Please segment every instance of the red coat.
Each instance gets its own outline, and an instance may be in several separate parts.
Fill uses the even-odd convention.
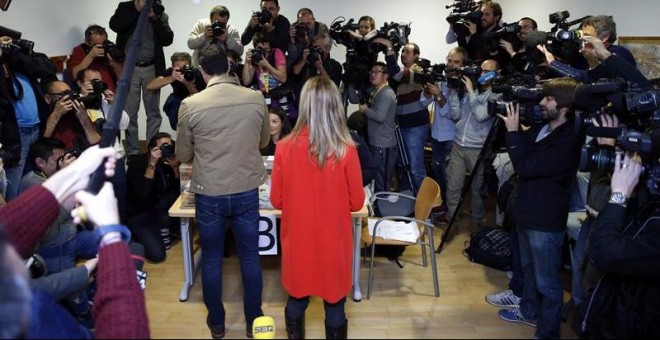
[[[338,162],[329,160],[322,169],[308,156],[308,129],[304,129],[299,136],[278,142],[272,174],[270,199],[275,208],[281,209],[282,283],[288,294],[298,298],[311,295],[317,296],[331,303],[335,303],[348,294],[352,284],[353,232],[351,212],[362,208],[365,197],[358,154],[354,146],[347,147],[345,157]]]

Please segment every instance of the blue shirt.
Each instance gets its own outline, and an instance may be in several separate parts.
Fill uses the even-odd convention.
[[[15,112],[17,121],[19,127],[32,127],[40,123],[35,93],[28,77],[20,73],[16,73],[16,77],[19,83],[13,83],[15,92],[19,93],[19,84],[23,90],[23,95],[21,99],[13,102]]]

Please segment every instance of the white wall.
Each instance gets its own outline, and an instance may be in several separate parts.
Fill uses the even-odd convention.
[[[299,8],[308,7],[313,10],[317,19],[329,25],[338,16],[357,19],[363,15],[370,15],[375,18],[378,28],[385,22],[411,22],[412,32],[409,39],[420,46],[422,56],[434,62],[441,62],[451,46],[444,44],[444,37],[448,27],[445,18],[449,12],[445,7],[452,0],[280,0],[281,14],[293,21]],[[49,55],[68,55],[72,48],[83,40],[84,29],[90,24],[95,23],[106,27],[112,41],[116,36],[108,27],[109,20],[119,1],[98,0],[15,0],[7,12],[0,12],[0,24],[23,32],[23,37],[35,41],[35,48]],[[590,14],[612,14],[618,25],[617,29],[619,36],[660,36],[660,23],[657,19],[658,0],[584,0],[580,1],[558,0],[545,1],[531,0],[498,0],[503,8],[505,22],[514,22],[525,15],[537,20],[541,30],[548,30],[551,26],[548,22],[548,13],[564,10],[570,11],[572,20]],[[229,8],[231,15],[230,22],[242,32],[252,12],[259,8],[259,0],[230,0],[222,1],[200,0],[162,0],[170,17],[170,24],[175,36],[173,44],[165,49],[166,58],[174,52],[187,50],[186,42],[189,31],[197,20],[208,16],[209,9],[221,3]],[[333,48],[333,57],[343,63],[345,50],[341,45]],[[141,140],[145,138],[145,120],[142,112],[139,120]],[[171,89],[167,87],[160,92],[163,103]],[[164,116],[162,131],[169,131],[169,124]]]

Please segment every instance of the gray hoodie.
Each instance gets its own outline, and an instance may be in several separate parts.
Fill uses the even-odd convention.
[[[491,97],[495,98],[501,95],[495,94],[489,89],[479,93],[474,92],[470,94],[466,94],[461,101],[456,93],[451,93],[448,100],[451,108],[452,119],[457,120],[454,142],[461,146],[471,148],[482,148],[495,118],[488,115],[488,101]]]

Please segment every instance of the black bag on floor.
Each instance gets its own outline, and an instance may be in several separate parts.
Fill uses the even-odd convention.
[[[510,238],[510,232],[494,227],[485,227],[478,231],[471,234],[471,239],[465,242],[465,249],[463,253],[470,261],[488,266],[499,270],[506,271],[510,270],[512,265],[512,248]]]

